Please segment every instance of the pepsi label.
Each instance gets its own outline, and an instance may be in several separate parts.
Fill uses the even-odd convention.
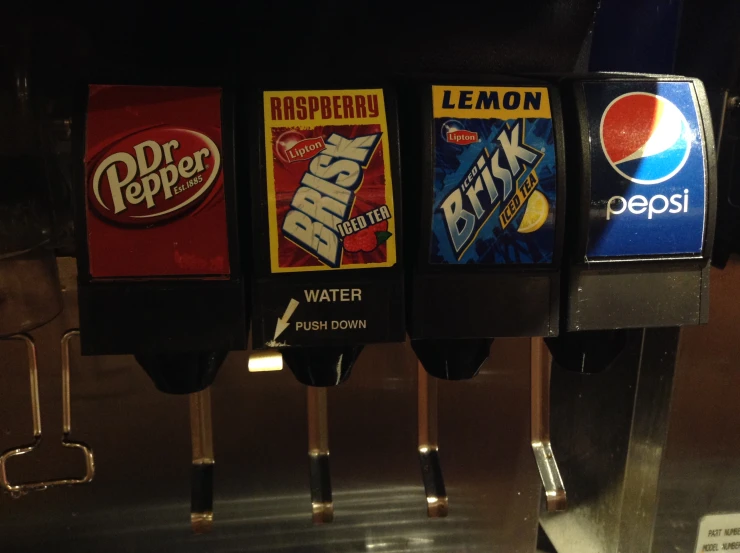
[[[706,212],[706,175],[705,148],[695,88],[692,82],[625,81],[584,83],[589,135],[591,168],[591,195],[588,228],[587,258],[655,256],[660,255],[700,254],[702,250]]]

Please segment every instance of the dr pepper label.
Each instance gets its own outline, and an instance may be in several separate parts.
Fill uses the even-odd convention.
[[[362,90],[264,91],[265,146],[271,268],[273,273],[393,266],[396,261],[395,224],[388,129],[382,89],[360,89]]]
[[[222,153],[221,114],[221,89],[212,88],[121,86],[93,85],[89,87],[85,147],[86,215],[90,273],[93,278],[170,277],[191,277],[226,278],[230,273]]]

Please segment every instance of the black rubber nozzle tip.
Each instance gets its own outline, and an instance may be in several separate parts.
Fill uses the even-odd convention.
[[[493,338],[484,338],[482,339],[431,340],[412,340],[411,345],[419,360],[430,375],[444,380],[461,380],[473,378],[479,372],[480,368],[489,356]]]
[[[567,370],[587,374],[599,373],[611,366],[620,353],[624,350],[627,340],[627,330],[600,330],[596,331],[566,332],[555,338],[546,338],[545,342],[549,349],[556,364]]]
[[[223,351],[195,352],[140,354],[134,355],[137,361],[150,377],[158,390],[171,394],[188,394],[201,391],[211,385],[228,352]]]
[[[352,369],[364,346],[353,346],[355,347],[336,348],[326,347],[316,348],[306,347],[286,348],[281,350],[285,362],[291,370],[298,381],[307,386],[324,387],[339,385],[348,379]]]

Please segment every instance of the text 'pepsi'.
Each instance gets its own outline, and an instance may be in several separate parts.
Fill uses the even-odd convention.
[[[688,189],[685,189],[683,195],[679,194],[674,194],[669,198],[661,194],[652,196],[649,200],[645,196],[639,195],[632,196],[629,200],[621,196],[614,196],[608,200],[606,219],[610,220],[611,216],[616,215],[620,215],[627,210],[630,214],[640,215],[647,212],[647,218],[652,219],[654,215],[659,215],[665,213],[688,213]]]

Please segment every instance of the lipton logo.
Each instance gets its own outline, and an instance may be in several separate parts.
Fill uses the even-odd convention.
[[[310,159],[327,148],[326,147],[322,136],[300,140],[291,147],[285,151],[287,158],[290,163]]]
[[[462,145],[466,145],[478,142],[478,133],[476,132],[464,130],[455,130],[447,133],[446,138],[448,142]]]
[[[204,134],[193,130],[169,126],[162,126],[137,132],[113,143],[94,160],[88,173],[89,185],[89,201],[102,216],[115,222],[138,225],[148,225],[181,216],[205,200],[216,187],[221,165],[220,151],[212,139]]]

